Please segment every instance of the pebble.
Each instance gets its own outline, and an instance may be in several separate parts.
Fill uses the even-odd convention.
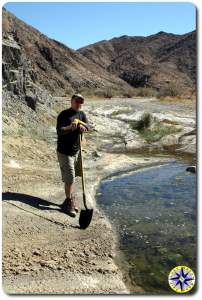
[[[41,254],[39,250],[37,249],[33,251],[33,254],[36,255],[41,256]]]
[[[100,268],[96,270],[100,273],[103,273],[103,270]]]
[[[46,266],[46,261],[41,261],[39,262],[41,266]]]

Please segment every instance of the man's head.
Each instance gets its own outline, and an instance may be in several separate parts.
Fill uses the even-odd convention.
[[[78,111],[80,110],[82,105],[84,102],[84,97],[80,94],[74,94],[71,99],[71,106],[73,110]]]

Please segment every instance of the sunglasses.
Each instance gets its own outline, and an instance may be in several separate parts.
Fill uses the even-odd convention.
[[[79,104],[83,104],[85,102],[81,99],[76,99],[75,102]]]

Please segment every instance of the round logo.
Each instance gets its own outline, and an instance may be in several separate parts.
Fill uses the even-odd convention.
[[[194,273],[189,267],[185,266],[178,266],[174,268],[173,268],[169,274],[168,279],[169,284],[172,290],[173,290],[178,293],[184,293],[188,292],[194,287],[195,283],[195,277]]]

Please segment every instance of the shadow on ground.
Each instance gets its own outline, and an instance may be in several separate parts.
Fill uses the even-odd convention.
[[[5,192],[3,193],[2,194],[2,200],[4,201],[9,200],[21,202],[29,205],[36,208],[43,210],[61,210],[60,205],[51,202],[34,196],[21,193],[11,192]],[[51,207],[54,206],[56,207]]]

